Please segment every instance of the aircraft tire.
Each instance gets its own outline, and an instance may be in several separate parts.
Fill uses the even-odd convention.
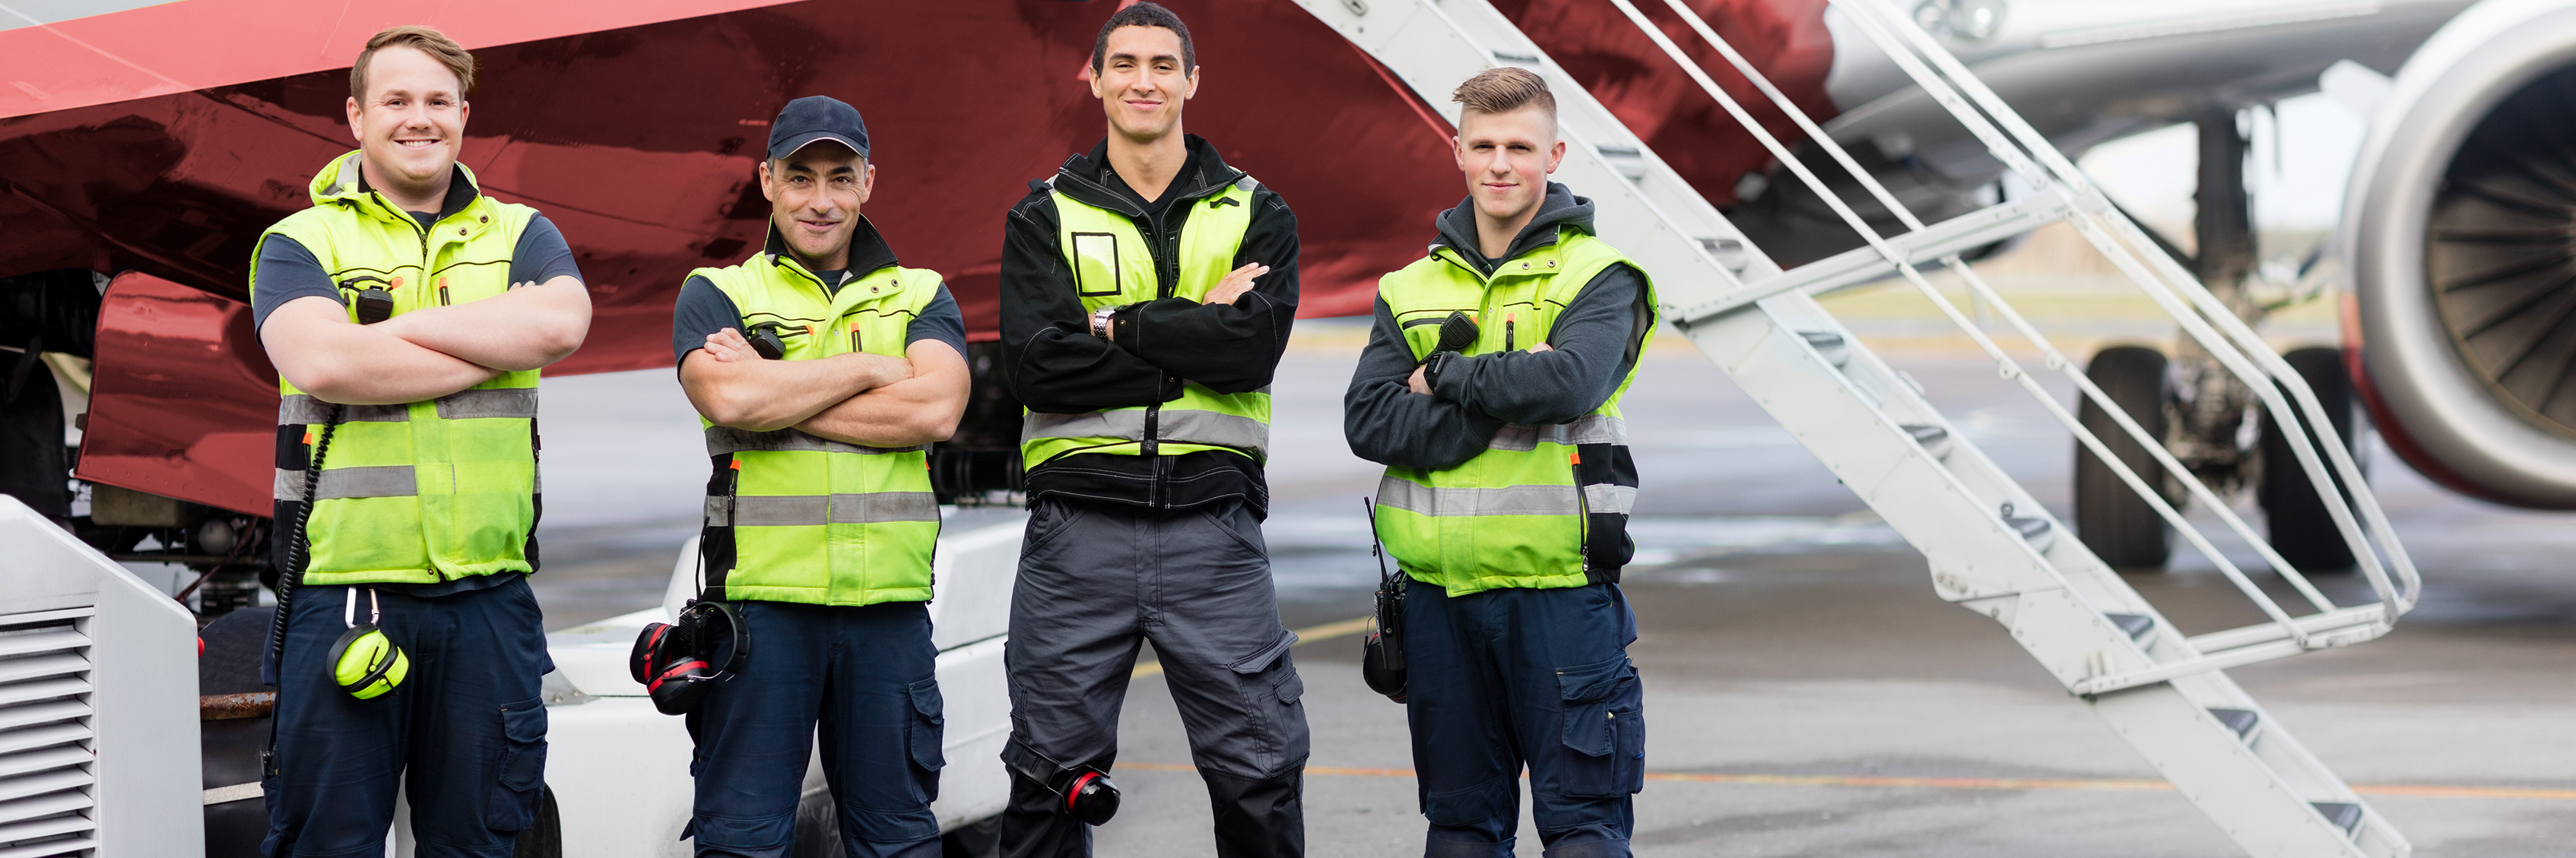
[[[2075,523],[2079,539],[2103,561],[2116,568],[2161,570],[2171,553],[2167,526],[2147,501],[2133,493],[2114,471],[2079,444],[2076,450],[2074,476]],[[2162,439],[2166,430],[2167,359],[2159,350],[2140,346],[2111,346],[2096,353],[2087,366],[2087,376],[2151,436]],[[2089,399],[2079,399],[2077,414],[2080,423],[2102,441],[2122,463],[2153,484],[2160,484],[2163,472],[2150,455]]]
[[[551,786],[542,787],[538,811],[532,824],[518,833],[514,841],[513,858],[563,858],[563,842],[560,813]]]
[[[2355,557],[2332,520],[2320,496],[2268,412],[2261,423],[2262,480],[2257,489],[2257,501],[2265,512],[2268,540],[2283,559],[2302,572],[2342,572],[2354,569]],[[2283,357],[2311,387],[2349,452],[2353,439],[2354,395],[2339,348],[2310,347],[2292,350]]]

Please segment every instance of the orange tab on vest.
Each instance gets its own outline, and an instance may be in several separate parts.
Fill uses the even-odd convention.
[[[740,460],[736,458],[729,463],[729,469],[738,471],[740,468]]]
[[[1570,454],[1570,463],[1580,465],[1580,457],[1579,451]]]
[[[312,430],[308,429],[306,433],[303,435],[302,442],[304,446],[313,446],[317,440],[317,436]]]
[[[404,278],[401,276],[396,276],[391,279],[389,289],[401,289],[404,283]]]

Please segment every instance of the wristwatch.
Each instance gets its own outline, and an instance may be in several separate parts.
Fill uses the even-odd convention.
[[[1092,335],[1104,339],[1111,339],[1111,322],[1113,315],[1124,305],[1105,306],[1091,314],[1089,318],[1089,330]]]

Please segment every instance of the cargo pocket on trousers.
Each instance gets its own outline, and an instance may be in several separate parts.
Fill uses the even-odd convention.
[[[1562,794],[1569,797],[1604,798],[1634,794],[1642,789],[1644,730],[1642,716],[1642,687],[1628,658],[1624,655],[1601,662],[1557,671],[1560,687],[1561,738],[1566,750],[1554,778]]]
[[[501,707],[499,715],[505,744],[487,800],[484,817],[487,828],[503,831],[521,831],[533,824],[542,790],[547,747],[547,714],[539,697]]]
[[[909,755],[915,767],[928,776],[921,779],[926,785],[927,799],[937,799],[938,774],[944,767],[944,702],[935,677],[912,684],[906,688],[912,714],[907,729]]]
[[[1261,749],[1263,759],[1254,762],[1261,768],[1267,770],[1287,760],[1303,759],[1309,751],[1309,739],[1303,714],[1296,709],[1305,689],[1288,653],[1298,640],[1296,633],[1283,629],[1272,643],[1227,665],[1237,676],[1248,708],[1247,715],[1262,719],[1261,730],[1278,743]]]

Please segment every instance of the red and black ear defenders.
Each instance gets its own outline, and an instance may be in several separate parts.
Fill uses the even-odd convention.
[[[1005,760],[1019,775],[1060,796],[1063,800],[1058,806],[1058,812],[1093,826],[1103,825],[1113,817],[1120,807],[1121,793],[1103,770],[1089,765],[1067,768],[1026,744],[1014,739],[1012,744],[1052,769],[1040,769],[1026,758],[1005,754]]]
[[[751,646],[747,627],[727,604],[718,601],[694,600],[681,610],[675,624],[651,623],[640,634],[630,656],[630,672],[637,682],[645,686],[657,710],[668,715],[687,714],[713,687],[739,671],[750,655]]]

